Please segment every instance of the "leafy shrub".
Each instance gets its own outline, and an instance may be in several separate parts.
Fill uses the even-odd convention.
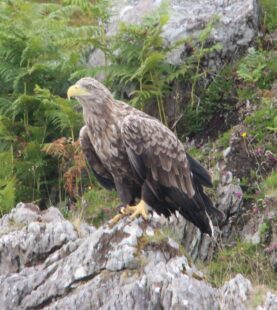
[[[0,106],[0,153],[7,161],[10,155],[12,159],[9,166],[10,171],[5,175],[0,175],[0,183],[6,185],[1,192],[0,210],[5,211],[13,205],[14,200],[35,201],[40,202],[42,206],[46,203],[55,203],[62,184],[59,178],[58,162],[42,151],[45,143],[49,143],[63,136],[69,136],[74,141],[78,135],[79,129],[82,123],[82,116],[76,111],[75,104],[65,99],[67,87],[71,84],[69,80],[71,73],[84,67],[86,49],[93,44],[98,45],[99,32],[91,13],[88,9],[92,5],[90,1],[64,1],[63,5],[58,2],[46,3],[19,0],[1,1],[0,6],[0,83],[1,87]],[[64,189],[60,199],[65,196]],[[99,9],[99,5],[94,7]]]

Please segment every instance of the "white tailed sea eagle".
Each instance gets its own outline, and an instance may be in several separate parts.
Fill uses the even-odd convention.
[[[173,132],[156,119],[121,101],[114,99],[110,91],[98,81],[89,77],[84,77],[68,89],[68,97],[75,97],[82,106],[85,125],[80,132],[80,143],[93,172],[100,184],[108,190],[116,189],[124,207],[121,212],[111,222],[115,222],[125,215],[130,214],[132,219],[140,215],[147,219],[149,208],[167,217],[177,211],[188,220],[198,227],[204,233],[213,235],[213,226],[210,217],[221,217],[221,212],[216,209],[203,190],[203,186],[212,187],[211,179],[207,171],[195,160],[186,153],[184,146],[178,139]]]

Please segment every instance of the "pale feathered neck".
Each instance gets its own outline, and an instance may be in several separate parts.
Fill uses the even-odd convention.
[[[98,98],[100,97],[94,99],[94,102],[84,102],[86,101],[80,102],[83,108],[83,112],[85,123],[90,125],[94,130],[99,131],[104,131],[111,126],[119,127],[123,119],[126,115],[126,110],[122,109],[122,105],[119,105],[117,101],[110,98]]]

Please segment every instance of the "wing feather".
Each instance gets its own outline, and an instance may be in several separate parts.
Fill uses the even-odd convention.
[[[79,138],[82,150],[85,155],[89,165],[99,183],[104,187],[109,190],[111,190],[115,188],[115,186],[112,175],[107,171],[103,165],[98,157],[90,140],[87,127],[85,125],[80,131]]]
[[[195,192],[193,186],[187,157],[183,145],[171,131],[157,120],[152,118],[147,118],[140,115],[128,115],[123,121],[121,129],[122,138],[127,149],[128,154],[134,153],[142,161],[144,166],[150,171],[154,180],[159,182],[163,186],[176,188],[187,194],[190,198],[194,196]],[[134,164],[134,156],[128,158],[136,171],[138,167],[138,164]]]

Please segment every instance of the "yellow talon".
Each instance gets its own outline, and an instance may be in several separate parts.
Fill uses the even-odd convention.
[[[145,201],[141,200],[136,206],[131,206],[127,205],[126,207],[122,207],[119,214],[118,214],[111,219],[109,223],[109,226],[112,227],[117,223],[124,217],[128,215],[131,215],[130,218],[132,220],[141,215],[146,221],[148,218],[148,206]]]
[[[131,214],[130,219],[132,220],[141,215],[146,221],[148,218],[148,207],[145,201],[141,200],[136,206],[128,206],[124,209],[124,213],[127,214]]]
[[[112,227],[117,223],[125,216],[126,216],[125,214],[121,213],[120,213],[116,215],[110,220],[109,225],[111,227]]]

